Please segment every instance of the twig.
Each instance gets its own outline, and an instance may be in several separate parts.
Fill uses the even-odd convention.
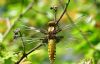
[[[60,17],[57,21],[56,24],[58,24],[61,19],[66,12],[68,6],[70,2],[70,0],[68,0],[68,3],[66,3],[65,9],[63,5],[64,10]]]
[[[24,13],[27,13],[32,7],[34,3],[34,0],[30,3],[29,4],[26,8],[24,12],[19,15],[11,26],[6,32],[4,35],[2,42],[3,41],[4,41],[7,36],[14,26],[18,21],[19,20],[26,14]]]
[[[80,33],[88,44],[92,49],[97,50],[94,46],[92,43],[91,45],[91,43],[88,39],[85,34],[82,33],[84,32],[80,31],[82,30],[77,27],[79,26],[76,26],[74,22],[71,18],[67,12],[67,11],[66,9],[66,14],[69,19],[71,23]],[[64,7],[62,3],[61,0],[59,0],[59,2],[62,7],[63,9]],[[99,49],[98,51],[100,51]]]
[[[19,64],[22,60],[34,51],[39,48],[44,44],[42,43],[39,44],[27,53],[24,55],[23,53],[23,56],[14,64]]]

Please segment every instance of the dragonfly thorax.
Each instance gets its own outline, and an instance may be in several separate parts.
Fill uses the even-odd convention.
[[[49,23],[48,30],[48,38],[51,39],[55,39],[56,35],[56,23],[54,21],[50,21]]]

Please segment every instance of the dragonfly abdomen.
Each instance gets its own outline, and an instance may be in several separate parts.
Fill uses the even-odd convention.
[[[54,64],[56,52],[56,46],[55,39],[51,39],[49,40],[48,41],[48,49],[49,59],[51,64]]]

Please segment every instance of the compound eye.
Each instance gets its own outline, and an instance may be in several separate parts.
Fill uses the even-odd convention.
[[[57,24],[53,21],[51,21],[47,24],[50,26],[55,26]]]

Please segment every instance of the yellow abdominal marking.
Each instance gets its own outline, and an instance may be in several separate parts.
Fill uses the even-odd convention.
[[[55,54],[56,50],[56,46],[55,39],[52,39],[48,40],[48,49],[49,59],[51,64],[54,64],[55,57],[56,53]]]

